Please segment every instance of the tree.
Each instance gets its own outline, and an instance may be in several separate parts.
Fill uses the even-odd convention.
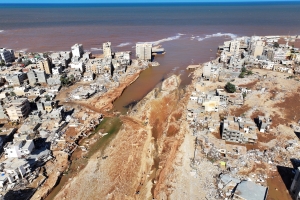
[[[241,72],[238,77],[240,78],[244,78],[245,77],[245,73],[243,72]]]
[[[29,60],[25,60],[24,63],[25,66],[27,66],[33,63]]]
[[[241,70],[242,73],[245,73],[247,71],[246,67],[243,66]]]
[[[252,75],[254,73],[250,70],[249,69],[246,73],[246,75]]]
[[[278,48],[279,47],[279,43],[278,42],[274,42],[273,47]]]
[[[235,85],[229,82],[225,85],[225,87],[226,91],[230,93],[232,93],[236,92],[236,88]]]
[[[70,82],[68,77],[61,76],[60,79],[62,85],[65,86],[69,84]]]
[[[70,76],[70,80],[73,84],[75,82],[75,78],[73,74],[71,74]]]
[[[1,59],[0,60],[0,66],[4,66],[5,65],[5,61]]]
[[[47,94],[46,96],[45,94],[46,101],[51,101],[51,97]]]

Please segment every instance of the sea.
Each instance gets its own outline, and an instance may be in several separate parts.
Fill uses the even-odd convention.
[[[140,78],[124,91],[123,95],[115,102],[115,110],[121,110],[140,100],[159,83],[172,74],[181,74],[182,85],[186,85],[191,81],[190,72],[185,69],[188,65],[206,62],[216,57],[217,47],[227,40],[242,36],[265,35],[296,35],[300,34],[299,2],[269,2],[257,3],[189,3],[115,4],[0,4],[0,47],[10,48],[16,51],[39,52],[68,50],[76,43],[83,43],[84,50],[97,54],[102,54],[102,42],[112,41],[112,51],[132,51],[132,57],[135,58],[135,42],[152,42],[165,48],[166,54],[154,58],[161,66],[150,68],[141,73]]]

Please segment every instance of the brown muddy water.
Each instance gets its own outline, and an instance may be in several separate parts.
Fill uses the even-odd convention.
[[[160,66],[155,67],[151,67],[145,70],[141,73],[139,78],[124,91],[122,95],[114,103],[114,109],[124,113],[129,106],[139,101],[148,93],[158,84],[171,75],[174,74],[180,75],[182,80],[181,84],[182,88],[191,82],[191,78],[190,73],[192,71],[186,70],[187,66],[191,64],[199,64],[216,58],[217,48],[221,43],[227,39],[225,37],[215,38],[208,39],[200,43],[194,40],[190,40],[190,38],[185,38],[182,35],[182,39],[166,42],[162,44],[166,51],[166,55],[159,55],[154,58],[154,61],[160,62]]]

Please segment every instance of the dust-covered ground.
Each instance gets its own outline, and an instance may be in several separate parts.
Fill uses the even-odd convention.
[[[130,110],[128,115],[120,117],[123,123],[120,131],[105,150],[94,154],[85,167],[78,175],[68,182],[55,198],[56,199],[173,199],[205,199],[209,193],[215,192],[216,177],[221,171],[217,164],[209,160],[195,148],[195,139],[185,118],[186,114],[186,107],[189,97],[195,86],[195,79],[190,86],[183,89],[178,88],[180,81],[178,77],[172,76],[152,91],[142,100]],[[243,116],[253,119],[260,115],[273,118],[271,128],[268,133],[258,133],[258,143],[254,145],[246,145],[247,150],[256,149],[263,151],[274,152],[275,157],[272,163],[256,163],[249,160],[248,166],[238,175],[244,177],[263,174],[267,177],[265,184],[269,187],[269,194],[268,199],[275,200],[279,197],[283,199],[290,199],[284,182],[274,166],[279,165],[292,168],[290,159],[292,155],[298,156],[298,154],[293,154],[293,150],[285,150],[287,140],[299,140],[290,125],[297,125],[300,119],[300,115],[297,111],[300,101],[298,93],[300,84],[298,80],[286,74],[258,69],[253,69],[254,74],[243,79],[237,78],[232,83],[241,87],[246,87],[252,91],[246,95],[243,106],[229,106],[225,112],[219,114],[226,115]],[[204,90],[209,91],[224,87],[226,83],[219,82],[215,83],[205,83]],[[196,167],[191,164],[197,154],[198,163]],[[216,139],[220,137],[216,131],[210,135]],[[202,74],[196,70],[194,74]],[[104,155],[107,159],[102,159]]]
[[[177,156],[178,150],[184,139],[184,137],[188,130],[181,118],[188,98],[188,94],[178,87],[180,83],[179,77],[173,76],[168,79],[160,86],[151,92],[131,110],[127,116],[121,116],[123,126],[117,135],[103,152],[98,152],[91,158],[86,167],[61,190],[55,199],[86,199],[90,198],[95,199],[164,199],[171,195],[171,182],[169,174],[174,170],[173,164]],[[104,155],[108,157],[105,159],[100,159]]]

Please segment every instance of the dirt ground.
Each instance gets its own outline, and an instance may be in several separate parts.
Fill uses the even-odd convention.
[[[68,97],[68,94],[79,86],[80,86],[87,83],[77,83],[67,88],[63,88],[61,92],[57,95],[56,99],[60,101],[61,104],[73,107],[81,108],[83,107],[91,110],[95,112],[104,114],[109,117],[110,113],[107,112],[113,108],[113,103],[123,92],[126,88],[127,87],[137,79],[142,71],[142,70],[138,69],[134,74],[130,75],[128,75],[124,78],[120,80],[120,84],[119,85],[115,87],[109,88],[108,92],[105,93],[101,95],[97,94],[86,100],[78,101],[80,100],[66,102],[66,98]]]
[[[68,167],[69,166],[68,155],[67,153],[60,151],[55,151],[53,152],[54,160],[49,161],[47,162],[45,167],[47,176],[47,178],[44,184],[39,188],[37,190],[31,199],[31,200],[35,200],[44,199],[56,184],[58,180],[61,175]]]
[[[55,199],[89,199],[87,198],[98,199],[163,199],[171,194],[170,188],[172,180],[177,178],[175,176],[170,180],[169,172],[174,171],[173,164],[177,156],[178,150],[184,140],[184,136],[186,132],[185,125],[180,127],[181,119],[179,113],[182,113],[187,101],[187,95],[183,95],[182,91],[178,89],[166,92],[160,92],[160,89],[156,89],[151,92],[133,108],[128,116],[121,117],[123,124],[122,128],[115,138],[111,142],[105,151],[95,153],[86,166],[77,176],[68,183]],[[101,155],[107,155],[106,159],[101,159]]]
[[[204,157],[199,162],[199,167],[209,169],[210,173],[192,168],[190,162],[196,152],[193,147],[195,139],[191,134],[187,123],[184,118],[186,105],[192,89],[188,87],[185,91],[178,89],[167,91],[157,88],[152,91],[142,100],[130,110],[128,116],[120,116],[123,123],[121,130],[104,151],[96,152],[77,176],[70,180],[58,194],[55,199],[168,199],[204,199],[209,192],[210,184],[214,184],[213,175],[218,174],[218,169],[214,163],[209,161]],[[272,149],[275,145],[284,148],[284,141],[292,139],[298,139],[288,124],[298,123],[300,116],[296,111],[298,110],[300,97],[297,93],[300,87],[299,82],[293,79],[285,79],[289,76],[283,73],[254,69],[254,75],[241,79],[237,79],[232,83],[252,90],[245,97],[244,105],[230,108],[228,114],[238,116],[242,115],[253,119],[259,115],[272,118],[272,125],[268,133],[258,133],[259,142],[254,145],[246,145],[248,150],[257,149],[262,151]],[[276,195],[282,195],[285,199],[289,200],[286,190],[282,188],[284,184],[282,179],[271,170],[273,165],[252,163],[248,171],[244,171],[244,175],[267,173],[268,177],[267,183],[270,188],[269,200],[277,200]],[[100,98],[93,98],[89,103],[83,103],[86,107],[95,106],[94,110],[103,111],[110,109],[115,98],[119,96],[125,87],[107,94],[104,100]],[[208,91],[224,87],[225,83],[207,83],[203,88]],[[290,155],[286,153],[277,158],[277,162],[290,166],[285,160]],[[132,77],[126,83],[134,81],[136,77]],[[111,103],[104,104],[105,100]],[[101,159],[105,155],[107,159]],[[219,137],[216,133],[214,137]]]

